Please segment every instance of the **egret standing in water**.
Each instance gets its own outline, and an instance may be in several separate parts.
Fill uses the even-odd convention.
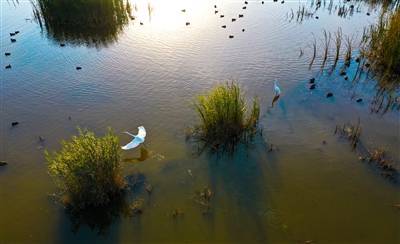
[[[279,98],[281,94],[281,90],[277,83],[277,81],[275,78],[274,83],[274,97],[272,101],[271,107],[273,107],[275,103]]]
[[[134,135],[128,132],[123,132],[133,137],[135,138],[132,141],[126,145],[121,147],[123,150],[127,150],[135,148],[145,141],[146,133],[146,131],[144,127],[143,126],[139,126],[138,129],[138,134],[136,135]]]

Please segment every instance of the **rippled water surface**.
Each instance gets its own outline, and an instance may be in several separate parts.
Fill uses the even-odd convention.
[[[249,1],[245,10],[243,1],[174,0],[162,1],[130,1],[135,19],[114,19],[106,29],[92,33],[84,29],[48,31],[52,24],[35,21],[31,1],[1,1],[1,111],[0,159],[8,162],[8,166],[0,168],[0,243],[27,242],[66,242],[176,242],[302,242],[309,240],[319,243],[339,242],[400,243],[400,212],[392,205],[400,203],[399,186],[381,176],[376,168],[360,161],[347,142],[334,135],[335,125],[360,119],[362,127],[362,141],[369,148],[384,148],[395,161],[399,161],[399,111],[391,111],[383,115],[370,112],[370,102],[374,94],[374,80],[365,80],[355,85],[339,76],[336,69],[331,76],[320,72],[322,58],[319,50],[314,66],[309,70],[314,35],[320,48],[323,29],[334,33],[340,26],[345,35],[352,35],[356,44],[365,27],[377,21],[381,9],[356,1],[356,12],[346,17],[338,17],[335,8],[344,3],[335,0],[332,13],[324,6],[315,13],[319,18],[307,18],[301,23],[291,18],[291,10],[295,15],[300,5],[310,6],[311,1],[287,1],[283,4],[270,1]],[[140,124],[147,128],[146,146],[149,156],[145,161],[124,162],[125,175],[140,172],[155,188],[150,197],[143,189],[137,189],[136,196],[146,199],[142,216],[128,217],[120,216],[104,222],[95,222],[94,229],[84,223],[74,229],[74,221],[49,195],[57,190],[48,174],[43,152],[45,148],[51,151],[61,148],[59,142],[76,134],[76,127],[88,128],[100,134],[113,127],[123,144],[131,139],[120,132],[128,130],[134,133]],[[192,146],[185,141],[185,129],[197,122],[192,105],[194,99],[220,82],[236,79],[249,98],[257,95],[261,100],[263,138],[258,138],[250,148],[241,148],[232,156],[205,154],[194,155]],[[193,200],[194,192],[208,186],[213,190],[211,213],[203,214],[203,208]],[[283,94],[276,107],[269,110],[272,95],[272,82],[278,78]],[[122,154],[128,159],[141,157],[139,148]],[[317,90],[308,90],[308,79],[317,76]],[[184,214],[175,220],[170,213],[179,208]],[[20,30],[15,43],[11,43],[9,33]],[[279,150],[270,152],[266,149],[272,142]],[[355,103],[353,96],[364,98],[362,103]],[[348,74],[354,73],[356,64],[352,63]],[[334,92],[332,100],[325,97],[327,92]],[[11,128],[11,121],[21,122],[17,127]],[[38,141],[39,136],[45,138],[44,144]],[[3,52],[11,52],[11,56],[4,57]],[[3,69],[8,64],[12,64],[12,69]],[[300,49],[305,53],[299,58]],[[215,3],[219,12],[215,14]]]

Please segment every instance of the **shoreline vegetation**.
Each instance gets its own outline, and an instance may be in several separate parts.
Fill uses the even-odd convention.
[[[93,207],[100,207],[108,205],[116,198],[122,195],[127,183],[122,176],[120,161],[121,155],[119,141],[118,137],[109,129],[107,133],[102,137],[97,137],[94,133],[87,130],[78,129],[79,134],[72,137],[70,141],[62,141],[62,147],[58,152],[50,153],[45,151],[46,159],[48,163],[48,171],[55,181],[59,189],[62,203],[67,207],[76,210],[81,210]]]
[[[194,108],[197,113],[200,123],[193,128],[189,136],[202,143],[203,147],[208,147],[213,151],[222,151],[233,152],[238,143],[245,143],[250,141],[257,132],[257,127],[260,115],[260,105],[258,99],[254,98],[250,107],[246,102],[245,96],[240,87],[234,80],[223,85],[219,85],[206,94],[198,96],[194,104]]]
[[[370,112],[383,114],[391,110],[400,110],[400,97],[399,93],[400,85],[400,8],[397,1],[391,1],[382,7],[378,23],[372,24],[367,28],[365,28],[358,44],[356,42],[355,35],[345,35],[340,27],[332,34],[323,29],[323,36],[321,45],[317,45],[317,41],[314,36],[311,46],[311,58],[309,62],[309,70],[315,63],[318,50],[317,46],[322,47],[321,62],[320,71],[324,72],[325,68],[328,64],[327,59],[332,61],[331,67],[327,72],[330,76],[336,69],[339,63],[343,63],[338,69],[339,75],[344,77],[345,80],[349,80],[354,83],[359,82],[363,76],[366,79],[371,78],[376,80],[376,92],[371,102]],[[356,63],[356,71],[353,77],[349,77],[347,70],[354,62]],[[335,44],[331,48],[331,40]],[[307,11],[303,9],[301,12]]]

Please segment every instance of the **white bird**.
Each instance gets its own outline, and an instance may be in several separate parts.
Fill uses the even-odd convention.
[[[273,107],[275,103],[279,98],[281,93],[281,89],[279,87],[277,83],[277,81],[275,78],[274,83],[274,92],[275,94],[272,102],[271,107]]]
[[[123,132],[133,137],[135,138],[129,143],[124,146],[120,147],[124,150],[127,150],[132,149],[138,146],[145,141],[146,133],[146,131],[144,127],[143,126],[139,126],[138,129],[138,134],[136,135],[134,135],[128,132]]]
[[[275,96],[279,96],[281,94],[281,90],[277,83],[278,82],[275,78],[274,83],[274,88]]]

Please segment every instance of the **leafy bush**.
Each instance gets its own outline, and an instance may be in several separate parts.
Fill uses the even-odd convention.
[[[61,150],[52,154],[45,152],[50,175],[54,177],[64,196],[65,204],[76,209],[83,209],[87,207],[95,207],[107,205],[117,195],[121,194],[125,186],[125,181],[121,175],[120,156],[120,149],[118,137],[110,130],[102,137],[96,137],[94,133],[84,130],[79,129],[79,135],[72,137],[71,141],[63,141]]]
[[[258,100],[254,98],[251,110],[249,110],[239,86],[233,82],[223,85],[219,85],[206,95],[200,95],[195,103],[195,108],[202,123],[195,128],[195,133],[196,137],[205,142],[206,145],[210,145],[213,149],[217,149],[221,148],[230,150],[233,149],[236,144],[241,141],[246,140],[256,132],[260,113],[260,108]]]

